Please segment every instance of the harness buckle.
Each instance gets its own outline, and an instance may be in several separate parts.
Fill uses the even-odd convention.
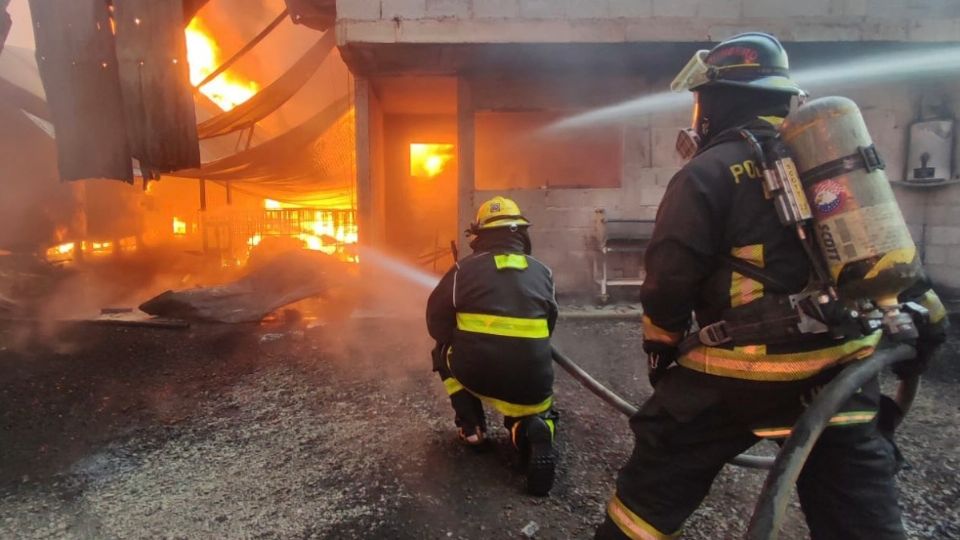
[[[884,161],[877,150],[875,145],[872,144],[866,147],[858,147],[858,151],[862,158],[864,170],[869,173],[879,169],[885,169],[886,165]]]
[[[699,340],[703,345],[715,347],[733,341],[727,330],[726,321],[718,321],[718,322],[708,325],[700,329],[698,333]]]

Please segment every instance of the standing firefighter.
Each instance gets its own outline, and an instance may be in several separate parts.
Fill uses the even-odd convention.
[[[695,91],[694,128],[681,133],[677,149],[691,159],[671,181],[659,209],[653,237],[646,252],[646,280],[641,291],[644,310],[644,343],[654,394],[629,421],[635,436],[635,450],[622,470],[597,538],[659,539],[673,537],[704,498],[722,465],[764,438],[783,441],[806,405],[848,362],[869,357],[878,345],[883,331],[858,324],[834,326],[859,314],[843,307],[830,314],[829,294],[810,287],[824,274],[802,229],[785,226],[784,209],[766,186],[763,149],[780,141],[778,128],[801,89],[789,78],[787,56],[778,40],[761,32],[738,35],[707,51],[701,51],[674,82],[674,88]],[[813,539],[905,539],[894,481],[894,448],[878,429],[881,394],[876,378],[862,387],[835,415],[809,456],[796,486]],[[908,292],[927,307],[931,324],[919,324],[918,359],[895,369],[902,378],[918,373],[943,337],[944,311],[936,295],[921,283]],[[847,169],[821,168],[834,184],[848,186],[853,175],[872,170],[854,160],[835,160]],[[818,195],[815,203],[825,212],[841,212],[842,196]],[[897,252],[899,262],[910,261],[919,276],[914,254],[909,248]],[[693,311],[700,330],[687,337]]]
[[[438,371],[451,400],[461,440],[469,445],[481,445],[485,440],[486,422],[481,400],[487,402],[501,413],[527,472],[527,490],[534,495],[546,495],[553,485],[556,455],[553,444],[558,416],[553,410],[553,372],[550,339],[558,315],[551,270],[533,257],[527,229],[530,224],[522,215],[516,202],[502,197],[496,197],[481,205],[469,231],[474,237],[470,244],[473,254],[458,262],[442,279],[427,301],[427,322],[429,333],[438,342],[434,354],[434,370]]]

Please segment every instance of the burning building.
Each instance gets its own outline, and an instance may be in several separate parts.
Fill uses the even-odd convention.
[[[337,38],[343,57],[356,77],[358,204],[363,238],[411,253],[428,254],[460,239],[476,205],[495,193],[515,198],[533,223],[531,234],[537,255],[553,267],[561,292],[593,290],[591,261],[596,255],[596,210],[610,217],[651,220],[668,182],[681,163],[673,148],[677,130],[689,124],[690,96],[660,95],[694,51],[738,32],[763,29],[785,41],[797,79],[816,95],[841,94],[857,100],[883,153],[906,216],[932,276],[942,286],[960,288],[960,260],[950,254],[960,242],[958,166],[941,165],[937,183],[911,183],[912,157],[925,151],[947,158],[956,138],[940,136],[938,150],[920,150],[909,126],[926,119],[948,120],[956,115],[960,76],[956,60],[960,10],[955,2],[932,0],[906,4],[892,0],[826,2],[674,0],[582,1],[484,0],[337,1]]]
[[[136,30],[154,24],[137,1],[114,1],[116,12],[99,14],[98,36],[126,48],[92,65],[100,76],[118,71],[119,86],[96,79],[127,107],[103,106],[97,124],[121,126],[114,131],[53,129],[61,105],[47,107],[39,75],[54,55],[46,54],[42,25],[37,36],[39,69],[28,51],[8,44],[0,61],[13,118],[35,139],[33,169],[6,173],[23,180],[32,203],[3,202],[12,224],[43,216],[43,227],[6,227],[0,249],[42,249],[50,260],[61,261],[164,244],[204,255],[217,266],[241,266],[254,248],[282,239],[350,261],[358,261],[357,242],[373,245],[437,272],[451,263],[450,242],[460,242],[477,203],[495,193],[513,197],[530,217],[536,253],[555,269],[560,292],[594,291],[598,217],[652,221],[667,184],[681,164],[673,149],[677,129],[688,124],[690,97],[662,93],[677,70],[694,51],[740,31],[760,29],[776,34],[787,44],[798,80],[819,95],[838,92],[858,100],[897,184],[900,201],[933,278],[944,287],[960,288],[956,245],[960,244],[960,177],[953,124],[959,90],[956,41],[960,12],[952,1],[928,0],[906,6],[892,0],[829,2],[800,8],[786,1],[712,1],[356,0],[261,0],[242,10],[217,0],[189,2],[168,47],[176,60],[157,73],[174,73],[193,101],[171,105],[177,125],[147,124],[137,116],[150,99],[166,99],[174,78],[130,100],[123,70],[146,69],[155,51],[137,40]],[[133,185],[101,180],[59,184],[52,164],[54,145],[71,139],[96,150],[72,155],[80,162],[99,154],[115,169],[73,175],[60,147],[60,178],[120,178]],[[624,276],[637,271],[634,253],[611,262],[611,272]],[[146,146],[143,137],[179,144]],[[195,138],[199,160],[187,149]]]
[[[83,2],[72,4],[68,15],[41,2],[32,4],[35,34],[7,48],[0,63],[0,74],[11,117],[3,134],[12,138],[3,150],[31,158],[4,160],[13,193],[24,192],[22,197],[4,198],[14,217],[24,213],[45,219],[44,226],[20,227],[29,219],[13,217],[1,243],[5,249],[32,251],[45,247],[48,260],[61,263],[88,254],[112,253],[165,243],[208,254],[224,266],[243,262],[253,247],[272,237],[286,237],[347,260],[357,258],[348,247],[357,241],[354,195],[353,122],[350,76],[334,47],[333,35],[295,25],[283,1],[263,2],[239,14],[220,3],[192,2],[172,24],[170,44],[129,46],[141,28],[162,29],[161,16],[169,11],[157,4]],[[125,62],[136,64],[134,76],[143,77],[158,55],[172,57],[166,62],[183,81],[144,82],[139,95],[131,96],[124,90]],[[57,36],[58,17],[90,18],[89,32],[78,30]],[[184,149],[193,143],[201,159],[160,156],[182,139]],[[68,45],[100,44],[91,57],[76,57]],[[149,119],[141,114],[167,110],[173,119]],[[193,90],[189,105],[167,98]],[[71,79],[61,78],[63,62],[73,66]],[[29,17],[25,1],[14,14]],[[30,46],[35,38],[39,46],[35,55]],[[108,179],[125,180],[134,185],[124,185]],[[174,134],[184,128],[185,138]]]

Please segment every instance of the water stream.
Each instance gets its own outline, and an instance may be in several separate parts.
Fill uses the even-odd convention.
[[[889,53],[847,60],[816,68],[795,71],[792,75],[797,82],[815,96],[824,95],[824,91],[833,92],[840,88],[860,87],[884,82],[917,81],[960,74],[960,46],[952,45],[916,51]],[[565,118],[547,127],[545,131],[574,129],[604,124],[625,122],[650,113],[668,112],[691,107],[693,98],[689,92],[677,93],[665,91],[646,95],[624,102],[596,109]]]
[[[434,274],[427,272],[407,263],[385,254],[378,250],[368,247],[360,247],[360,258],[363,263],[368,263],[378,268],[388,272],[402,279],[406,282],[428,292],[438,284],[440,278]]]

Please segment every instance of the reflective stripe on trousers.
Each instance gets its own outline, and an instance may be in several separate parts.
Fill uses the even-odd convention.
[[[624,505],[617,495],[614,495],[607,507],[607,514],[624,535],[633,540],[666,540],[679,537],[677,533],[671,534],[666,534],[659,531]]]
[[[517,404],[481,395],[466,388],[460,381],[453,377],[449,377],[443,380],[443,383],[448,395],[451,396],[460,391],[466,391],[480,399],[491,404],[495,408],[504,416],[519,417],[528,416],[542,413],[548,411],[553,405],[554,398],[551,396],[539,403],[530,405],[526,404]],[[449,361],[452,354],[452,347],[448,349],[447,358],[447,365],[449,370]]]
[[[847,411],[849,412],[838,413],[829,420],[828,425],[832,427],[862,424],[871,422],[878,415],[877,411]],[[788,437],[792,432],[792,426],[790,427],[772,427],[752,429],[753,433],[759,437],[775,439]]]

